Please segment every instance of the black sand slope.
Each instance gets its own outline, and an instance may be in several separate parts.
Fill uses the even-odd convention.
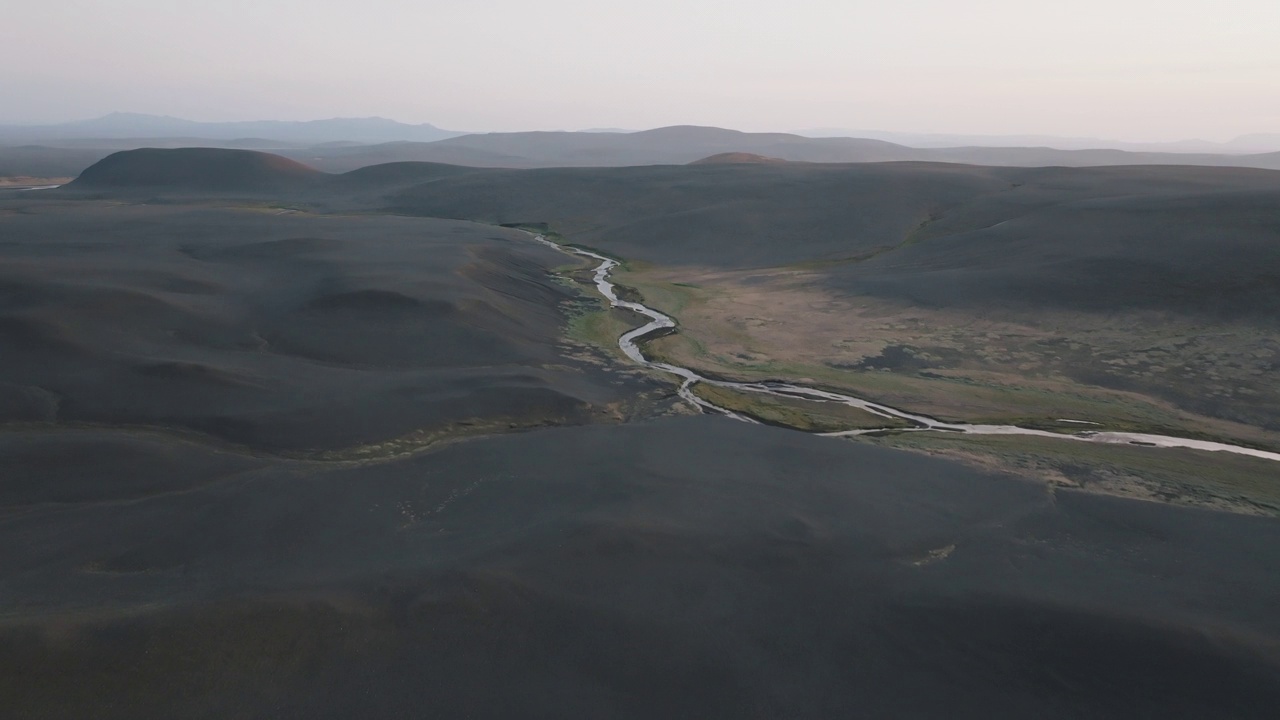
[[[565,258],[510,231],[457,222],[387,217],[320,217],[258,209],[204,209],[181,206],[122,206],[91,202],[32,201],[21,214],[5,216],[0,265],[0,421],[119,424],[187,429],[269,451],[331,450],[385,441],[410,433],[467,422],[524,424],[588,419],[601,407],[624,397],[585,368],[570,368],[557,344],[576,296],[548,273]]]
[[[141,494],[141,477],[165,478],[164,463],[136,466],[130,459],[146,439],[71,433],[59,442],[116,448],[98,467],[102,479],[133,479],[116,500],[92,493],[35,499],[3,487],[1,597],[8,610],[0,623],[0,694],[19,717],[682,717],[1267,718],[1280,700],[1280,627],[1274,613],[1280,526],[1276,522],[1067,493],[910,455],[705,417],[624,426],[550,430],[469,442],[412,459],[373,466],[339,468],[228,457],[198,446],[170,446],[171,457],[208,470],[180,486]]]

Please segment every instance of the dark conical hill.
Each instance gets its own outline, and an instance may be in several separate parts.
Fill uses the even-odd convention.
[[[153,188],[158,187],[222,192],[270,190],[300,185],[323,176],[321,172],[301,163],[276,155],[253,151],[206,148],[152,149],[148,148],[115,153],[86,169],[71,187],[98,188]]]

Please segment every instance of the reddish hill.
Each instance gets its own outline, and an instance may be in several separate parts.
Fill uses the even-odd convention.
[[[252,151],[208,148],[182,148],[178,149],[142,149],[119,152],[105,158],[88,168],[70,186],[74,188],[159,188],[226,192],[272,190],[301,185],[325,176],[321,172],[301,163],[272,154]]]
[[[714,155],[694,161],[688,164],[695,165],[724,164],[760,164],[789,162],[782,159],[744,152],[729,152]]]

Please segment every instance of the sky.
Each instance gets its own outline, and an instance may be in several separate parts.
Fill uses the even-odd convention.
[[[656,127],[677,124],[714,125],[752,131],[783,131],[820,127],[918,132],[1087,136],[1139,141],[1224,140],[1247,133],[1280,132],[1280,1],[1078,0],[1051,3],[1034,0],[655,0],[621,3],[598,0],[226,0],[200,4],[157,0],[14,0],[0,11],[0,123],[37,123],[85,119],[116,111],[151,113],[204,121],[378,116],[465,131]]]

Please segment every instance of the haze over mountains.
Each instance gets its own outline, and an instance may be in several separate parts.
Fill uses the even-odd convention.
[[[199,122],[165,116],[119,112],[93,119],[50,125],[0,125],[0,143],[41,143],[91,139],[130,139],[195,138],[211,140],[263,139],[282,143],[309,144],[337,142],[374,143],[400,141],[429,142],[463,134],[438,128],[430,124],[410,125],[382,118],[337,118],[309,121],[277,121]]]
[[[1140,164],[1224,166],[1280,169],[1280,136],[1255,135],[1221,145],[1197,142],[1156,145],[1115,143],[1116,147],[1090,145],[1092,141],[1038,137],[921,136],[880,133],[880,137],[812,137],[783,133],[749,133],[715,127],[675,126],[635,132],[555,131],[466,134],[425,125],[407,125],[379,118],[286,122],[200,123],[163,117],[118,113],[94,120],[50,126],[0,126],[0,177],[69,177],[116,150],[150,147],[170,148],[200,146],[269,150],[329,172],[344,172],[376,164],[406,161],[425,161],[477,167],[601,167],[690,163],[715,154],[740,152],[793,161],[825,163],[920,161],[1027,167],[1056,165],[1073,167]]]
[[[1280,133],[1254,133],[1240,136],[1224,142],[1216,142],[1198,139],[1166,142],[1148,142],[1126,141],[1093,137],[1077,137],[1034,134],[1006,135],[942,133],[913,133],[878,130],[856,130],[845,128],[805,128],[795,133],[807,137],[857,137],[883,140],[913,147],[934,148],[967,146],[982,147],[1046,147],[1063,150],[1112,149],[1140,152],[1208,153],[1244,154],[1280,151]]]
[[[36,143],[53,141],[194,138],[209,140],[265,140],[280,144],[312,144],[338,142],[369,144],[392,142],[431,142],[475,133],[443,129],[428,123],[410,124],[379,117],[355,118],[335,118],[307,121],[279,121],[275,120],[208,122],[139,113],[118,112],[86,120],[47,124],[0,124],[0,143]],[[1280,151],[1280,133],[1253,133],[1222,142],[1191,139],[1174,142],[1136,142],[1093,137],[1077,137],[1036,134],[1004,135],[947,133],[917,133],[845,128],[806,128],[787,133],[812,138],[857,138],[874,139],[917,148],[993,147],[1037,147],[1064,150],[1116,149],[1125,151],[1218,154],[1248,154]],[[585,128],[574,134],[628,134],[642,131],[622,128]]]

